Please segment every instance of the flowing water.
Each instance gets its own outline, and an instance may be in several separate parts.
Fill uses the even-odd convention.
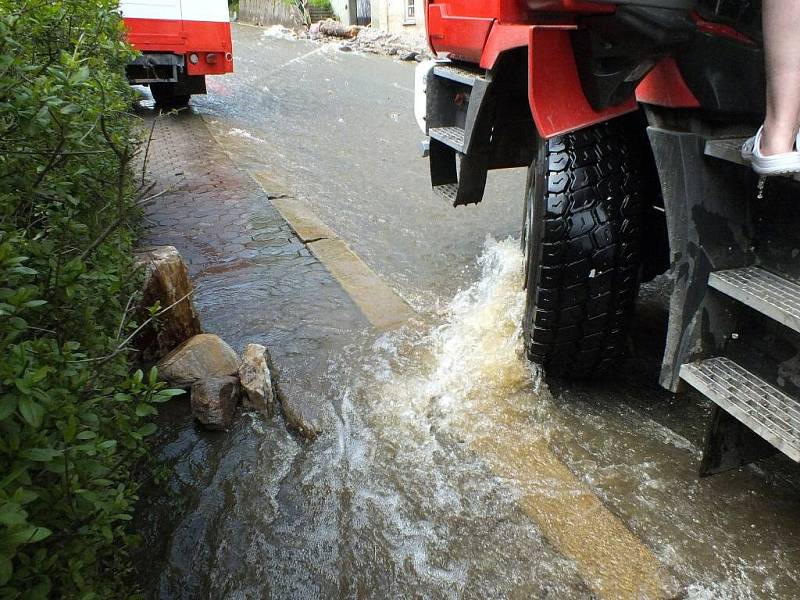
[[[484,204],[456,210],[431,197],[425,164],[414,154],[419,135],[412,116],[413,68],[391,60],[323,50],[306,42],[266,39],[257,28],[235,26],[236,74],[210,80],[210,96],[193,101],[196,110],[239,166],[280,178],[291,194],[308,203],[364,261],[418,310],[418,317],[395,332],[367,331],[351,303],[318,263],[293,271],[291,257],[269,256],[270,283],[244,270],[203,277],[196,298],[206,326],[239,348],[249,340],[267,344],[298,395],[322,406],[323,433],[311,444],[288,432],[281,417],[266,421],[244,414],[227,435],[195,428],[184,403],[173,402],[159,454],[170,472],[166,486],[153,491],[140,513],[146,544],[138,572],[145,590],[161,598],[676,598],[718,599],[797,598],[800,581],[800,475],[797,467],[781,455],[740,471],[700,480],[696,473],[710,406],[696,394],[673,396],[656,385],[665,336],[667,283],[660,279],[642,288],[627,357],[606,381],[548,382],[523,357],[520,325],[524,302],[518,241],[504,238],[519,227],[524,172],[490,179]]]
[[[688,469],[699,451],[691,441],[620,403],[607,412],[573,398],[568,406],[554,396],[522,354],[520,322],[525,298],[520,286],[522,259],[517,240],[487,240],[479,261],[480,276],[431,317],[386,334],[365,333],[333,355],[320,379],[332,403],[325,434],[310,446],[283,432],[282,424],[244,417],[226,440],[186,428],[164,449],[163,456],[176,467],[171,487],[184,504],[166,498],[154,528],[163,536],[169,529],[157,591],[161,597],[256,598],[264,597],[487,598],[735,598],[790,597],[798,578],[797,546],[784,540],[799,529],[791,522],[785,532],[773,518],[795,513],[799,503],[760,470],[733,485],[705,486],[664,465],[680,459]],[[760,479],[778,498],[747,487]]]

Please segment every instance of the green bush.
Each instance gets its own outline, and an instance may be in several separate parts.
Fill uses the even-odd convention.
[[[122,74],[130,55],[116,10],[118,0],[0,0],[0,599],[58,597],[105,598],[131,595],[123,580],[130,567],[126,550],[134,540],[127,529],[136,499],[133,469],[145,452],[145,438],[154,432],[155,404],[176,393],[158,384],[155,373],[132,372],[123,342],[133,327],[126,309],[135,297],[130,255],[136,217],[135,186],[131,165],[138,144],[130,111],[133,95]]]
[[[308,0],[309,5],[320,9],[332,11],[332,6],[329,0]]]

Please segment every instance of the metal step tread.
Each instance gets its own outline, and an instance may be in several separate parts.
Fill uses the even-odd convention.
[[[800,462],[800,403],[794,399],[748,371],[728,358],[718,357],[695,363],[682,365],[680,373],[682,379],[702,393],[719,406],[796,462]]]
[[[800,333],[800,284],[783,278],[759,267],[747,267],[710,273],[708,285],[796,331]]]
[[[706,141],[704,151],[706,155],[742,165],[747,165],[746,161],[741,157],[741,147],[747,138],[740,138],[709,139]]]
[[[741,147],[748,138],[746,137],[708,139],[705,144],[704,151],[705,155],[741,165],[746,166],[750,166],[743,158],[741,154]],[[800,175],[796,174],[790,176],[793,180],[800,181]]]
[[[436,193],[452,203],[455,203],[457,196],[459,184],[457,183],[451,183],[449,184],[445,184],[434,186],[433,189]]]
[[[437,127],[435,128],[430,128],[428,132],[431,138],[435,139],[449,146],[459,152],[463,150],[465,135],[464,129],[460,127]]]
[[[466,85],[473,86],[476,79],[480,77],[482,73],[470,70],[456,65],[446,63],[444,64],[438,64],[434,67],[433,72],[437,76],[452,80]]]

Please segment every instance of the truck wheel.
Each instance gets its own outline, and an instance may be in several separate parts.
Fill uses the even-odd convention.
[[[630,118],[623,117],[575,132],[540,141],[537,156],[529,172],[522,237],[525,260],[526,307],[523,324],[526,352],[530,360],[543,366],[549,376],[579,378],[601,373],[618,362],[628,331],[638,290],[641,255],[641,224],[644,202],[653,180],[648,168],[649,149],[644,142],[641,125]]]
[[[183,107],[189,104],[190,95],[186,94],[175,94],[175,83],[151,83],[150,89],[157,106],[168,107]]]

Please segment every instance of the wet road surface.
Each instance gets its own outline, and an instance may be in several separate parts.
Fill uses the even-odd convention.
[[[274,304],[251,293],[261,282],[231,277],[199,303],[207,327],[240,348],[245,341],[264,340],[305,394],[319,402],[324,432],[311,444],[287,433],[279,418],[267,423],[246,415],[227,437],[202,433],[188,423],[166,434],[162,456],[172,468],[168,496],[151,500],[145,530],[153,544],[142,576],[153,594],[165,598],[360,597],[491,598],[797,598],[800,571],[800,469],[781,456],[733,473],[700,480],[695,477],[709,406],[695,395],[673,397],[656,385],[666,317],[661,284],[643,289],[629,355],[613,381],[547,384],[521,356],[521,256],[515,239],[521,218],[524,172],[493,174],[483,205],[455,210],[429,193],[426,162],[416,155],[420,135],[412,116],[413,67],[387,58],[340,53],[334,46],[267,38],[258,27],[234,26],[237,74],[209,80],[209,96],[192,101],[219,143],[242,169],[272,178],[276,188],[307,203],[384,281],[415,308],[418,315],[398,330],[377,331],[333,288],[318,298],[306,332],[301,321],[307,288],[283,292]],[[293,340],[275,330],[309,339],[324,329],[323,342],[292,348]],[[237,301],[249,298],[248,319],[237,318]],[[326,303],[333,326],[323,328]],[[261,301],[266,318],[255,318]]]

